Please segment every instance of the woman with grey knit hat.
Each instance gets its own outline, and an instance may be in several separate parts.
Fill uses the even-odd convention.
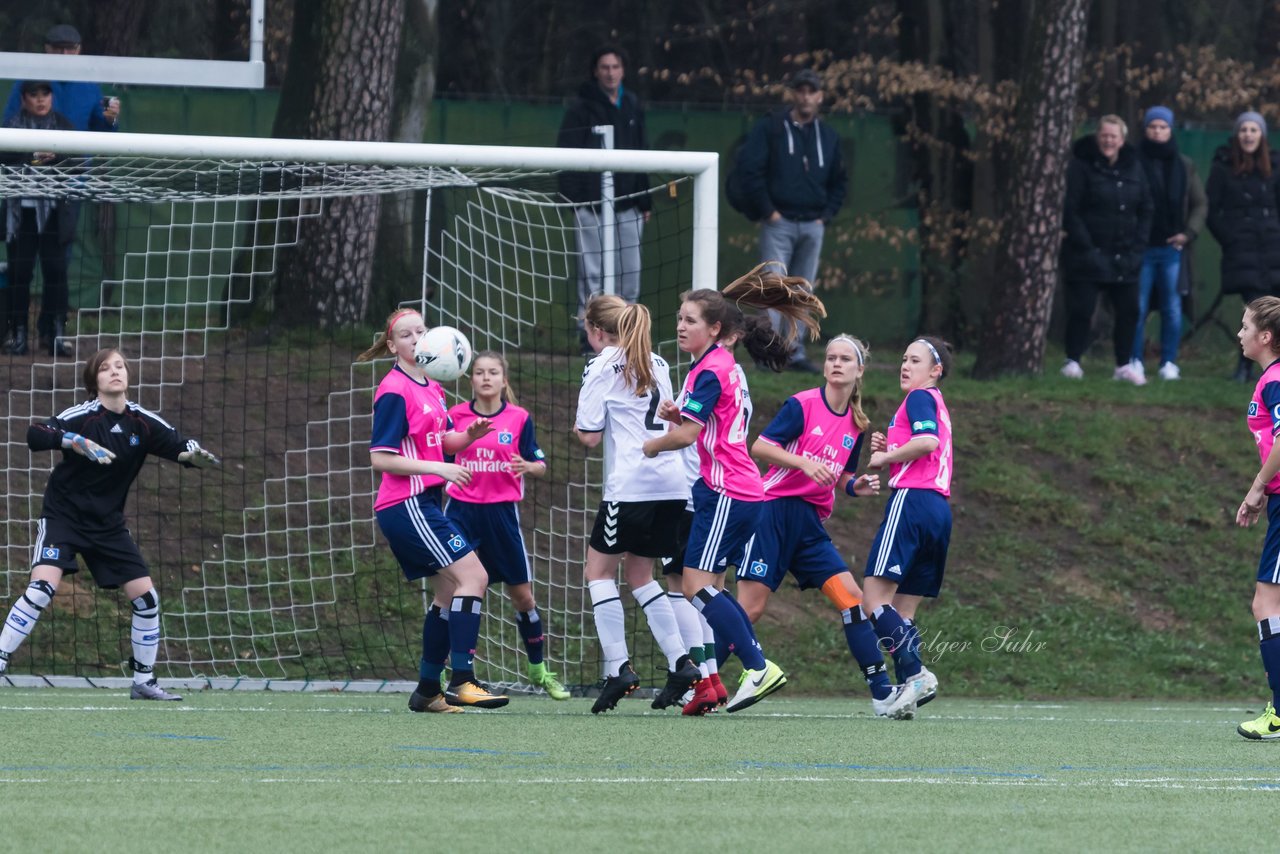
[[[1267,141],[1267,122],[1259,112],[1245,111],[1236,118],[1230,142],[1216,150],[1206,188],[1209,205],[1207,223],[1210,231],[1221,246],[1221,286],[1223,294],[1239,294],[1246,304],[1261,296],[1280,295],[1280,156],[1270,150]],[[1234,379],[1246,383],[1251,376],[1252,363],[1241,356]]]

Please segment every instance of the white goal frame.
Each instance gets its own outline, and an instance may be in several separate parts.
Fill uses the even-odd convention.
[[[50,54],[25,52],[0,52],[0,78],[20,80],[61,80],[90,81],[111,84],[130,84],[216,88],[263,89],[265,84],[265,67],[263,59],[265,0],[252,0],[249,21],[249,57],[248,61],[178,59],[123,56]]]

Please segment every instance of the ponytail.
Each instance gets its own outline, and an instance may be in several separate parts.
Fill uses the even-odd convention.
[[[722,292],[705,289],[686,291],[681,297],[682,302],[692,301],[700,304],[703,319],[710,325],[721,324],[720,339],[737,334],[751,356],[758,362],[779,373],[787,366],[795,337],[795,328],[802,325],[808,330],[810,339],[816,339],[820,331],[820,319],[827,316],[825,306],[812,292],[810,283],[802,277],[784,275],[776,270],[777,262],[764,262],[729,284]],[[755,308],[776,310],[795,322],[785,335],[778,333],[765,316],[744,317],[741,311],[743,305]]]
[[[638,397],[648,395],[657,385],[652,369],[651,320],[648,308],[639,304],[626,305],[619,313],[617,320],[617,334],[620,347],[624,354],[624,378],[629,387],[633,388]]]
[[[583,318],[585,323],[592,325],[617,340],[624,357],[624,378],[629,387],[633,388],[638,396],[646,395],[657,386],[652,370],[651,317],[648,308],[640,304],[629,304],[616,295],[596,295],[589,300]]]

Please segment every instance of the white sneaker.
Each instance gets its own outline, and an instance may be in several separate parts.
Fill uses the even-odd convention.
[[[1137,386],[1142,386],[1146,384],[1145,374],[1140,364],[1135,368],[1134,362],[1116,367],[1113,377],[1114,380],[1129,382]]]
[[[1172,362],[1165,362],[1159,369],[1158,374],[1160,379],[1168,381],[1176,380],[1180,380],[1180,370],[1176,364]]]
[[[884,717],[896,720],[912,720],[915,715],[918,695],[916,687],[921,680],[913,679],[904,684],[893,686],[891,695],[882,700],[872,699],[873,710],[878,717]]]
[[[1060,371],[1063,376],[1072,379],[1082,379],[1084,375],[1081,365],[1076,360],[1067,359]]]

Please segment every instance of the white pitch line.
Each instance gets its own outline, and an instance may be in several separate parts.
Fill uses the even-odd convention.
[[[1280,790],[1272,781],[1253,778],[1216,778],[1212,780],[1118,779],[1069,782],[1049,779],[990,779],[895,776],[889,777],[830,777],[808,776],[766,777],[734,775],[715,777],[590,777],[568,778],[546,777],[511,779],[440,777],[408,777],[373,779],[358,777],[258,778],[243,781],[257,785],[318,785],[322,786],[383,785],[389,786],[430,784],[449,785],[591,785],[792,783],[797,784],[844,785],[848,782],[940,786],[1009,787],[1060,789],[1108,787],[1138,789],[1183,789],[1199,791],[1247,791],[1273,793]],[[126,778],[0,778],[0,783],[69,785],[115,784],[190,785],[226,785],[227,779],[151,777],[130,776]]]

